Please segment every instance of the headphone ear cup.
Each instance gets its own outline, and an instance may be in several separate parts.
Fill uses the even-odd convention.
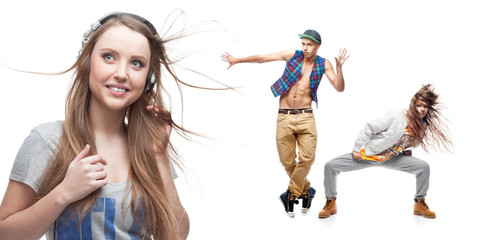
[[[145,87],[145,91],[147,95],[149,95],[153,89],[154,87],[154,85],[155,79],[152,71],[151,70],[148,74],[146,81]]]

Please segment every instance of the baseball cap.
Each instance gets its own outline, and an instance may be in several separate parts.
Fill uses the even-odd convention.
[[[311,29],[307,30],[302,34],[299,34],[297,35],[301,38],[307,38],[312,40],[318,43],[319,44],[321,44],[321,37],[320,35],[317,31],[313,30],[309,30]]]

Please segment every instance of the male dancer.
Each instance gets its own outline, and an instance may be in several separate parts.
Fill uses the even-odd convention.
[[[342,70],[342,66],[349,56],[346,56],[346,49],[340,49],[339,57],[335,58],[336,62],[336,75],[332,65],[329,60],[317,56],[317,52],[321,44],[321,36],[316,30],[308,30],[301,34],[297,35],[301,38],[302,50],[286,50],[269,54],[257,55],[241,58],[237,58],[227,53],[222,55],[222,60],[230,63],[228,69],[238,63],[261,63],[281,60],[286,62],[285,71],[281,78],[270,87],[275,97],[280,96],[276,135],[277,146],[279,157],[290,179],[287,191],[279,196],[289,217],[294,217],[294,203],[298,204],[297,198],[302,198],[302,212],[306,213],[310,208],[312,200],[315,194],[315,189],[310,187],[310,183],[306,178],[315,159],[317,139],[316,127],[311,102],[314,101],[318,108],[317,91],[321,79],[324,73],[338,92],[344,91],[344,80]],[[295,151],[298,144],[299,156],[297,163]]]

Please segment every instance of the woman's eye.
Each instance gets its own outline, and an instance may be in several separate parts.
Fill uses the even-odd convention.
[[[110,61],[114,60],[114,59],[113,55],[109,54],[104,54],[103,57],[105,60]]]
[[[135,61],[132,62],[132,65],[139,68],[143,67],[144,64],[140,61],[135,60]]]

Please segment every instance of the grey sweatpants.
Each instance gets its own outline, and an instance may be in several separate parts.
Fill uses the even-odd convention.
[[[388,160],[379,162],[375,161],[363,160],[358,161],[353,159],[353,153],[349,153],[340,156],[329,161],[325,164],[324,173],[324,184],[326,197],[330,199],[337,196],[337,175],[342,172],[358,170],[370,167],[379,166],[391,169],[393,169],[415,174],[416,178],[416,190],[415,199],[425,197],[429,186],[430,167],[428,163],[420,159],[414,157],[401,154]]]

